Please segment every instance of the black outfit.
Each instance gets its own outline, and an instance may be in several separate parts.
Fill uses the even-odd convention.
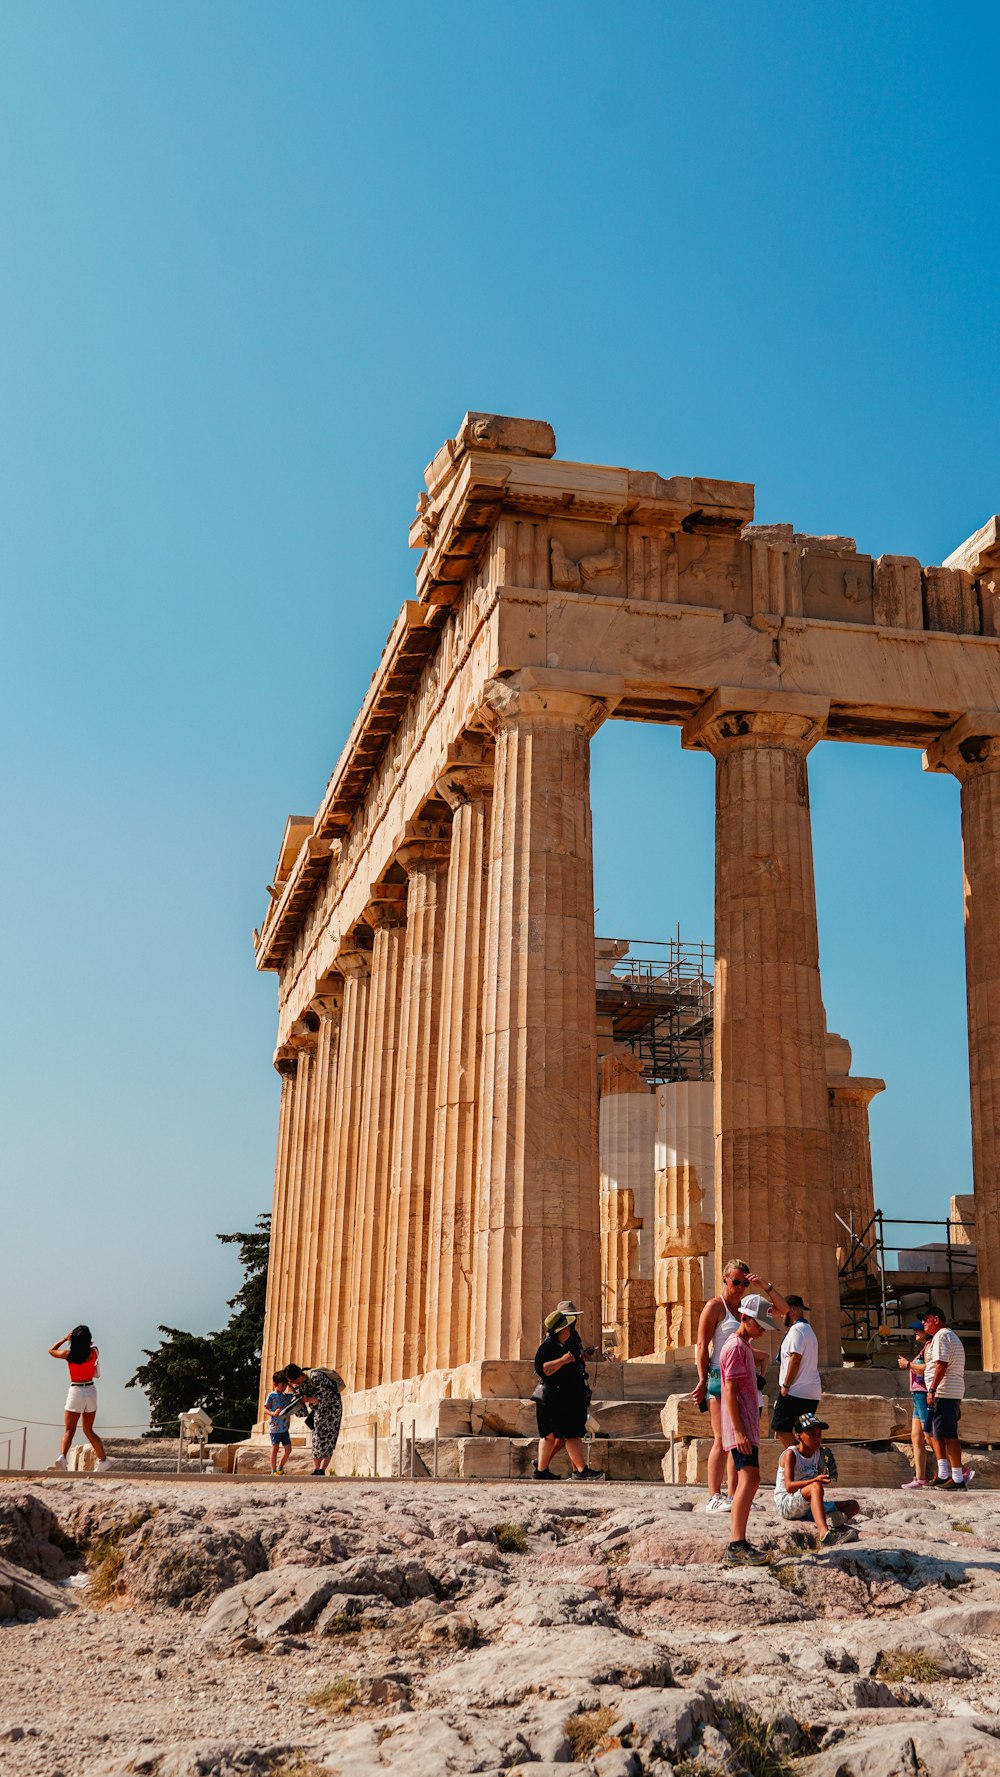
[[[790,1434],[794,1432],[796,1420],[802,1415],[807,1413],[816,1414],[820,1401],[804,1398],[790,1393],[786,1395],[780,1394],[774,1404],[771,1429],[774,1434],[779,1432]]]
[[[562,1439],[581,1439],[585,1436],[590,1400],[590,1392],[580,1339],[577,1334],[575,1351],[572,1333],[569,1341],[563,1343],[554,1335],[549,1335],[535,1353],[534,1368],[543,1386],[543,1399],[535,1404],[539,1438],[552,1436]],[[566,1356],[569,1351],[575,1361],[546,1377],[543,1367],[545,1363]]]

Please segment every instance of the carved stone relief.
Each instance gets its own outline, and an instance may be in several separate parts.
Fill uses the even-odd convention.
[[[625,592],[625,554],[618,541],[618,528],[614,526],[556,520],[552,523],[550,541],[551,583],[555,590],[579,591],[611,597],[623,597]]]

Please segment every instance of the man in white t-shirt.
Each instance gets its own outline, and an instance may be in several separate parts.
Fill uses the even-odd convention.
[[[816,1414],[822,1394],[817,1336],[805,1318],[808,1309],[800,1295],[790,1294],[786,1298],[788,1312],[785,1317],[787,1331],[779,1349],[779,1394],[775,1404],[772,1422],[772,1432],[786,1450],[795,1440],[794,1423],[803,1414]]]
[[[964,1390],[965,1351],[961,1340],[946,1324],[943,1312],[932,1303],[921,1318],[929,1339],[923,1351],[928,1409],[927,1432],[937,1459],[937,1476],[930,1479],[929,1486],[951,1490],[968,1490],[958,1426]]]

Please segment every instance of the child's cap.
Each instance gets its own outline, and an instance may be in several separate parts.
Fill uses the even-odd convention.
[[[799,1433],[817,1431],[824,1431],[829,1428],[828,1422],[820,1421],[814,1413],[804,1413],[797,1418],[794,1423],[794,1432]]]

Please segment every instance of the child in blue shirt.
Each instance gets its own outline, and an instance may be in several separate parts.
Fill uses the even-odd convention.
[[[287,1372],[282,1369],[272,1375],[273,1388],[266,1398],[264,1405],[264,1414],[268,1418],[271,1448],[271,1474],[284,1474],[291,1447],[289,1423],[289,1410],[296,1396],[288,1388]]]

